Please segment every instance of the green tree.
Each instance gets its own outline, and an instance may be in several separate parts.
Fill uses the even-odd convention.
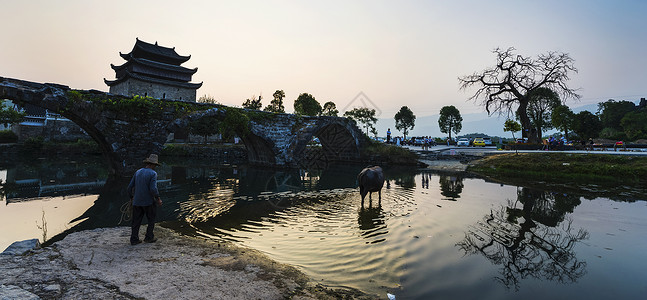
[[[564,136],[568,139],[568,132],[571,127],[574,118],[574,114],[568,106],[564,105],[561,105],[554,108],[551,114],[551,120],[553,127],[564,132]]]
[[[621,121],[625,115],[637,109],[634,103],[629,101],[616,101],[611,99],[609,100],[598,104],[598,112],[603,128],[611,128],[618,131],[623,131],[623,127]]]
[[[243,137],[249,133],[249,124],[250,120],[248,116],[239,109],[235,108],[228,108],[226,111],[225,118],[220,122],[218,127],[220,132],[223,136],[223,138],[230,138],[236,135]]]
[[[458,109],[454,106],[445,106],[441,108],[439,117],[438,122],[440,130],[443,133],[449,134],[449,139],[451,139],[451,132],[458,134],[462,128],[462,117]]]
[[[517,141],[516,140],[514,133],[515,132],[522,130],[522,126],[517,122],[511,119],[507,119],[504,124],[504,132],[511,132],[512,134],[513,140]],[[518,150],[516,146],[515,147],[515,153],[518,153]]]
[[[511,48],[504,50],[498,48],[493,51],[497,57],[496,65],[486,69],[480,73],[459,77],[460,89],[464,90],[474,86],[478,88],[474,95],[469,98],[470,100],[479,101],[485,108],[488,113],[510,114],[515,111],[522,125],[522,135],[532,143],[540,142],[541,135],[532,125],[527,111],[530,100],[528,96],[533,94],[534,90],[544,87],[554,91],[561,95],[563,99],[580,97],[575,90],[568,87],[569,73],[578,71],[573,65],[574,60],[566,53],[552,52],[541,54],[536,58],[526,57],[514,53],[515,49]]]
[[[513,139],[516,140],[515,135],[514,137],[514,132],[521,131],[522,128],[520,124],[517,122],[511,119],[507,119],[504,124],[504,132],[511,132],[512,134]]]
[[[321,115],[326,116],[338,116],[339,112],[336,107],[336,105],[334,102],[330,101],[325,103],[324,104],[323,109]]]
[[[405,139],[406,139],[407,133],[414,128],[416,116],[413,113],[407,106],[402,106],[398,113],[394,116],[395,122],[395,128],[403,133]]]
[[[298,97],[294,102],[294,110],[296,114],[311,116],[315,116],[321,114],[322,108],[318,101],[311,94],[305,93],[301,93]]]
[[[625,134],[629,140],[634,140],[647,138],[647,112],[643,111],[633,111],[626,114],[621,120],[621,124]]]
[[[213,96],[209,95],[203,95],[198,98],[197,102],[201,103],[216,104],[220,104]]]
[[[12,108],[5,106],[0,101],[0,124],[2,124],[6,127],[10,124],[20,123],[25,115],[25,113],[16,111]]]
[[[273,95],[273,99],[270,103],[264,110],[270,112],[279,113],[283,113],[285,112],[283,103],[283,99],[285,96],[285,94],[283,90],[276,90]]]
[[[375,117],[376,111],[375,109],[371,109],[364,107],[356,108],[351,110],[344,113],[344,117],[346,117],[358,123],[361,123],[366,130],[366,135],[369,135],[369,130],[377,132],[376,131],[373,125],[377,122],[377,118]]]
[[[261,104],[262,96],[259,96],[257,100],[255,96],[252,96],[251,99],[246,99],[242,106],[247,109],[260,110],[262,107],[262,102]]]
[[[188,127],[190,133],[204,137],[203,138],[203,144],[206,144],[208,136],[214,135],[220,132],[219,121],[216,117],[212,116],[206,116],[208,117],[203,117],[189,122]]]
[[[588,140],[590,138],[594,138],[598,137],[602,128],[602,124],[598,117],[594,114],[588,111],[582,111],[574,116],[572,123],[572,131],[584,140]]]
[[[553,128],[551,121],[551,113],[554,108],[562,104],[558,94],[549,88],[541,87],[534,90],[527,96],[529,100],[527,111],[532,125],[541,138],[543,131]]]

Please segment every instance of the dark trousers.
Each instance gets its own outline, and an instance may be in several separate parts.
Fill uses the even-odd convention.
[[[155,222],[157,208],[155,204],[147,206],[133,206],[133,214],[131,226],[132,229],[130,241],[135,242],[139,241],[139,231],[144,215],[146,216],[148,225],[146,231],[145,240],[151,240],[155,238],[153,233]]]

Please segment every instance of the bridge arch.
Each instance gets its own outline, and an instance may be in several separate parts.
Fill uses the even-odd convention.
[[[315,119],[315,124],[300,140],[294,152],[297,157],[306,160],[318,159],[327,162],[356,161],[361,157],[360,149],[362,145],[362,138],[364,137],[354,124],[346,119],[336,118],[320,117]],[[308,153],[307,146],[313,137],[317,137],[321,145],[321,149],[318,154]]]
[[[149,98],[126,97],[93,90],[88,91],[72,90],[66,86],[55,84],[45,84],[0,77],[0,99],[8,99],[20,104],[30,104],[51,110],[73,121],[89,134],[98,144],[108,161],[110,172],[116,175],[129,176],[142,165],[142,159],[153,153],[160,153],[170,133],[187,127],[190,121],[208,116],[213,116],[224,120],[231,108],[222,105],[166,100],[153,100]],[[366,137],[354,123],[345,118],[335,117],[307,117],[290,114],[279,114],[257,111],[240,111],[237,107],[235,112],[247,115],[249,129],[240,135],[247,150],[249,161],[254,164],[286,166],[297,166],[303,157],[308,142],[315,136],[319,137],[322,145],[322,157],[327,161],[357,161],[361,156],[361,148],[366,144]]]
[[[240,137],[246,149],[249,163],[260,165],[276,165],[276,154],[273,141],[272,140],[255,133],[263,132],[265,128],[254,128],[254,126],[259,127],[264,127],[260,125],[250,122],[250,126],[249,130],[242,132],[238,130],[234,130],[236,134]],[[213,126],[218,126],[218,122],[221,122],[225,120],[227,113],[227,109],[217,108],[213,108],[204,111],[200,111],[175,121],[173,126],[169,126],[169,133],[183,129],[187,130],[191,123],[200,119],[213,117],[214,119],[212,123]]]

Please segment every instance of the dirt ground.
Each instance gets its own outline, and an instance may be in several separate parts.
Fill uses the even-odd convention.
[[[133,246],[128,243],[130,227],[105,228],[73,233],[49,247],[35,250],[21,256],[0,255],[0,298],[21,299],[55,298],[60,299],[377,299],[377,296],[366,295],[356,290],[345,289],[335,290],[314,284],[301,272],[293,267],[275,262],[255,250],[241,248],[229,244],[217,243],[203,239],[181,236],[171,230],[156,226],[155,233],[158,241],[154,243],[143,243]]]

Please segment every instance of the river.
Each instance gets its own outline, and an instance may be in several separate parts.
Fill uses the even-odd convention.
[[[325,170],[281,170],[231,165],[209,166],[198,160],[165,161],[159,169],[159,186],[164,202],[160,213],[161,225],[185,234],[227,241],[262,251],[274,260],[296,266],[316,281],[331,287],[351,287],[384,297],[388,291],[399,299],[610,299],[641,299],[647,294],[647,263],[644,258],[647,251],[647,198],[641,188],[567,184],[551,185],[540,182],[509,184],[495,182],[464,173],[440,173],[414,168],[384,168],[387,180],[380,202],[376,193],[362,205],[356,183],[359,166],[332,166]],[[0,209],[0,249],[14,241],[32,238],[58,240],[71,231],[117,226],[121,217],[120,207],[127,199],[124,191],[128,181],[108,179],[101,157],[80,157],[74,160],[22,159],[4,157],[0,163],[1,196]]]

